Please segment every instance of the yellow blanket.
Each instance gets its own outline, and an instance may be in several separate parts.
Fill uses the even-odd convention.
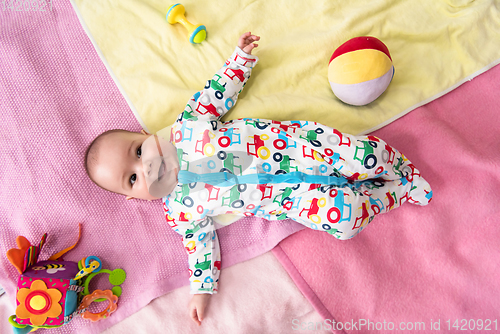
[[[317,121],[345,132],[356,134],[368,132],[387,124],[417,107],[438,97],[500,62],[500,4],[498,0],[323,0],[250,0],[184,1],[187,19],[193,23],[205,24],[209,37],[199,45],[189,44],[187,31],[179,24],[171,25],[166,22],[165,15],[172,2],[161,0],[71,0],[83,25],[142,126],[150,132],[154,132],[173,123],[193,93],[200,91],[233,50],[241,33],[249,31],[261,36],[260,47],[253,53],[261,59],[236,106],[225,116],[224,120],[246,117],[282,120],[304,120]],[[329,59],[336,47],[351,38],[366,35],[377,37],[389,47],[395,68],[395,76],[387,91],[374,102],[364,107],[353,107],[340,102],[332,93],[327,77]]]

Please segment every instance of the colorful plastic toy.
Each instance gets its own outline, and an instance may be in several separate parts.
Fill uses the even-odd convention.
[[[84,297],[79,307],[78,306],[78,311],[82,311],[82,316],[84,319],[88,319],[93,322],[98,321],[107,317],[117,309],[118,296],[114,295],[111,290],[104,290],[106,291],[99,290],[95,290],[93,293]],[[102,311],[98,313],[92,313],[86,309],[88,309],[92,302],[97,301],[103,298],[109,302],[107,308]]]
[[[168,11],[166,17],[168,23],[172,24],[179,23],[183,25],[187,29],[189,33],[189,39],[191,43],[196,44],[200,43],[206,39],[207,33],[205,25],[199,25],[195,26],[186,19],[185,14],[185,9],[182,4],[178,3],[171,6]]]
[[[16,240],[18,248],[7,250],[7,256],[12,265],[19,271],[16,314],[9,317],[9,321],[13,328],[14,334],[23,334],[41,328],[54,328],[59,327],[70,321],[75,316],[81,313],[83,318],[95,321],[105,318],[116,310],[118,298],[122,291],[120,285],[125,281],[126,275],[122,269],[109,270],[102,269],[101,260],[94,256],[83,259],[77,263],[69,261],[63,261],[61,256],[76,246],[81,236],[81,225],[79,225],[79,234],[77,242],[72,246],[54,255],[45,261],[38,261],[38,257],[48,235],[44,234],[38,246],[32,246],[25,237],[19,236]],[[91,279],[99,273],[109,273],[109,282],[115,286],[110,290],[103,291],[97,290],[90,294],[88,288]],[[95,314],[88,311],[88,307],[92,302],[106,301],[110,302],[104,311]]]
[[[372,102],[380,96],[387,88],[392,80],[394,73],[394,68],[389,51],[385,44],[375,37],[370,37],[364,36],[354,38],[346,42],[336,49],[330,60],[328,70],[328,78],[332,89],[335,95],[345,103],[358,106],[365,105]]]

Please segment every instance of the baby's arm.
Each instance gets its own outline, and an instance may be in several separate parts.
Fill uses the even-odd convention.
[[[194,294],[189,304],[189,314],[191,318],[197,325],[201,325],[202,320],[204,319],[206,306],[207,306],[210,300],[211,294]]]
[[[194,295],[189,305],[189,312],[192,319],[199,325],[204,315],[204,310],[209,300],[211,294],[217,293],[218,282],[221,266],[219,244],[217,235],[214,228],[212,217],[206,217],[197,223],[194,227],[185,231],[183,239],[183,243],[188,253],[188,257],[190,276],[190,293]]]
[[[188,253],[188,257],[190,273],[190,280],[191,294],[207,293],[212,294],[217,292],[218,283],[218,279],[220,271],[220,258],[218,237],[215,231],[214,223],[212,218],[208,216],[196,223],[194,227],[185,231],[183,239],[183,243]]]
[[[216,72],[212,79],[207,81],[204,89],[194,94],[186,106],[184,111],[179,115],[177,122],[185,120],[219,120],[223,115],[229,111],[236,102],[239,95],[250,76],[251,71],[259,59],[249,53],[258,45],[252,42],[258,41],[260,37],[253,35],[249,32],[242,35],[239,40],[238,46],[229,59],[227,59],[223,67]]]

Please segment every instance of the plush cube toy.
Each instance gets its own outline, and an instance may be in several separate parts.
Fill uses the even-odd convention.
[[[26,325],[49,328],[54,327],[58,327],[69,321],[72,317],[78,306],[78,292],[82,291],[83,287],[79,285],[74,279],[79,270],[77,263],[66,261],[40,261],[20,275],[18,280],[17,305],[15,322],[21,325]]]
[[[17,247],[7,251],[7,257],[11,263],[19,272],[16,297],[17,304],[16,313],[9,318],[14,334],[25,334],[40,328],[52,328],[59,327],[70,321],[74,316],[81,314],[84,319],[95,321],[106,318],[116,310],[118,298],[121,294],[122,290],[120,286],[126,279],[126,272],[122,269],[109,270],[101,268],[101,262],[98,257],[92,256],[81,259],[78,263],[69,261],[63,261],[61,256],[76,246],[75,244],[57,253],[45,261],[38,261],[38,257],[48,234],[44,234],[39,244],[34,247],[25,237],[20,236],[16,238]],[[89,282],[96,274],[105,273],[109,274],[109,281],[114,287],[110,290],[96,290],[91,293],[88,289]],[[98,313],[90,313],[89,308],[90,304],[95,301],[99,302],[108,300],[108,306],[105,310]],[[81,225],[79,225],[79,240],[81,235]]]

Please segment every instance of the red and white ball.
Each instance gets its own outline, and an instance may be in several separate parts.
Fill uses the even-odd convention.
[[[394,73],[394,68],[390,54],[386,45],[375,37],[363,36],[349,40],[336,49],[330,60],[328,70],[328,78],[332,89],[334,93],[339,99],[348,104],[358,106],[365,105],[372,102],[380,96],[387,88],[392,80]]]

